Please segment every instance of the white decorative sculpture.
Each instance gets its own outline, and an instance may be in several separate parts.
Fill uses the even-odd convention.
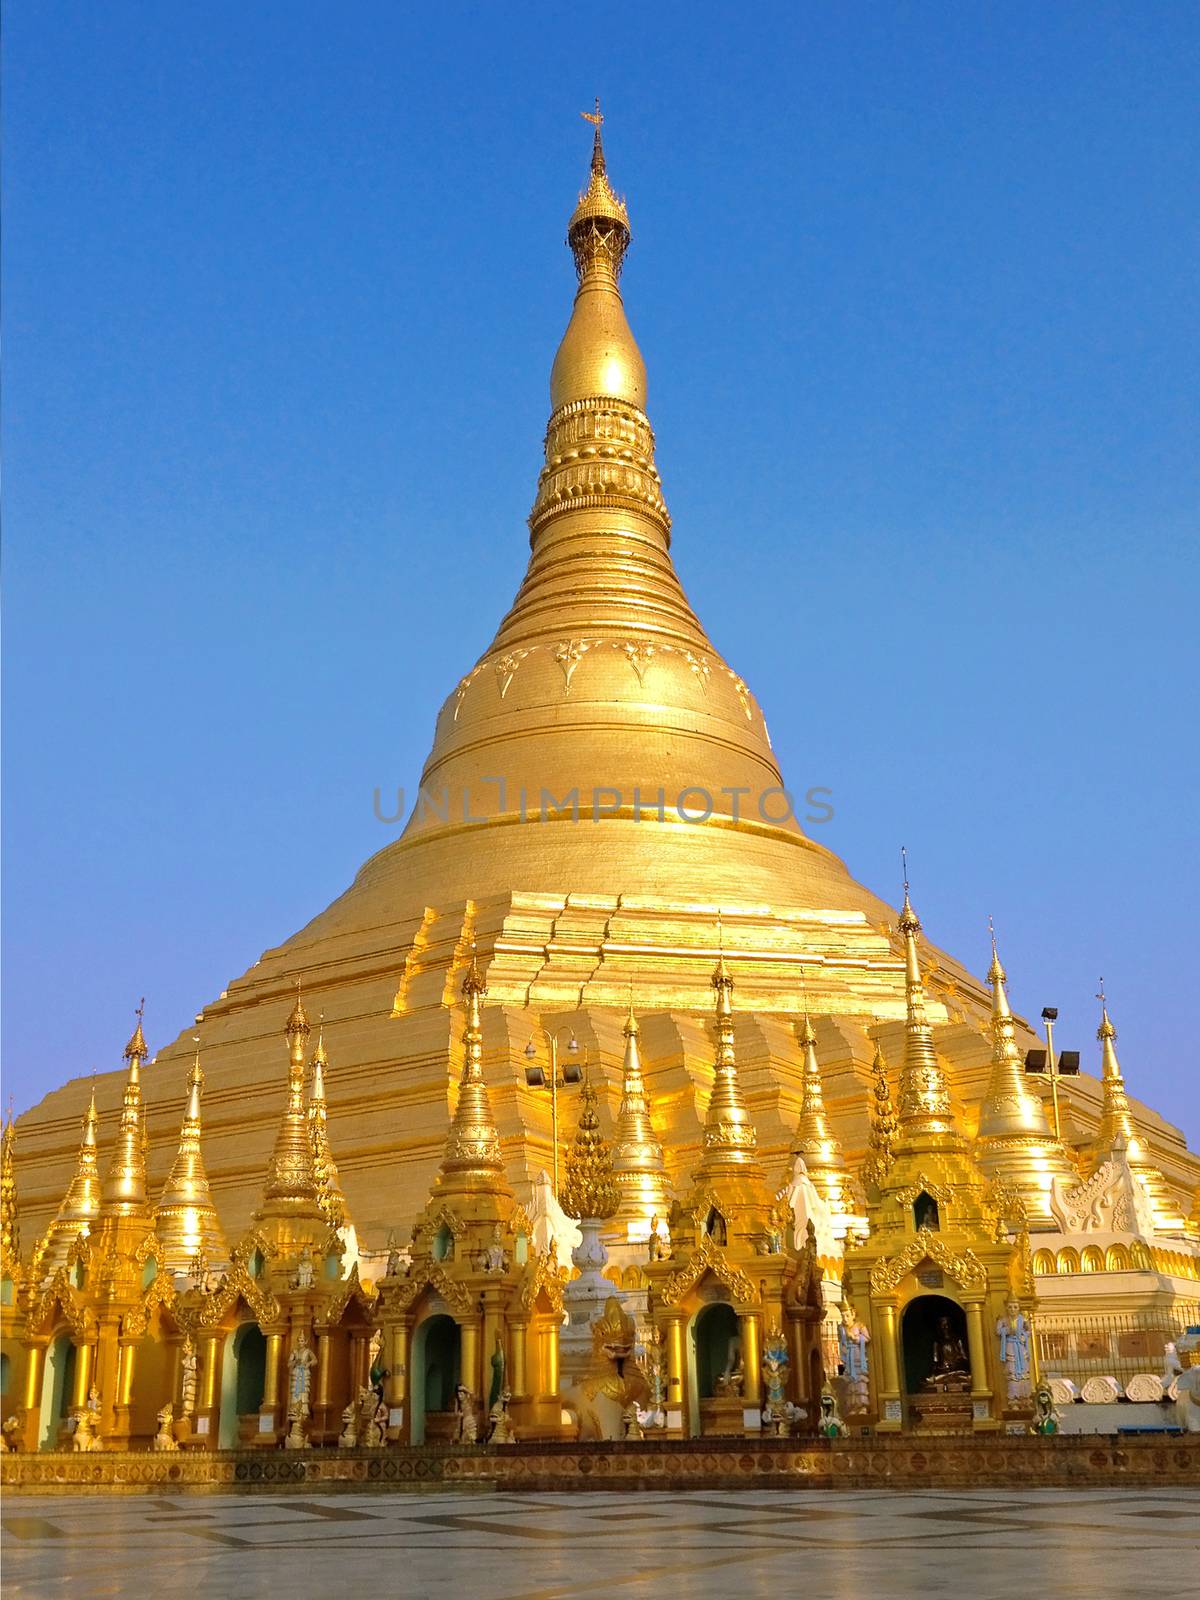
[[[1200,1365],[1193,1365],[1181,1373],[1174,1381],[1176,1419],[1186,1432],[1200,1435]]]
[[[1081,1393],[1084,1402],[1090,1404],[1113,1404],[1120,1398],[1121,1389],[1115,1378],[1109,1375],[1098,1375],[1090,1378],[1084,1383]]]
[[[1047,1385],[1055,1406],[1071,1406],[1079,1396],[1079,1390],[1072,1380],[1059,1377],[1049,1379]]]
[[[1164,1388],[1162,1381],[1157,1375],[1142,1373],[1134,1376],[1128,1380],[1125,1389],[1126,1396],[1129,1401],[1142,1403],[1157,1402],[1163,1400]]]

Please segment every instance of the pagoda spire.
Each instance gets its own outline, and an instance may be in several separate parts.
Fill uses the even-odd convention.
[[[318,1195],[305,1104],[305,1050],[311,1030],[303,1005],[300,982],[297,978],[295,1002],[284,1029],[289,1053],[287,1100],[270,1162],[259,1216],[294,1213],[319,1216]]]
[[[618,1214],[630,1221],[639,1220],[648,1223],[656,1215],[665,1218],[669,1203],[663,1147],[653,1128],[640,1054],[640,1033],[631,995],[627,1019],[623,1027],[624,1047],[622,1096],[616,1121],[612,1157],[613,1170],[620,1194]]]
[[[148,1217],[145,1148],[140,1075],[143,1062],[148,1054],[142,1026],[144,1000],[139,1004],[135,1029],[123,1052],[128,1068],[114,1152],[101,1189],[101,1211],[114,1216]]]
[[[806,1006],[799,1038],[803,1054],[803,1088],[800,1116],[790,1150],[790,1156],[803,1158],[808,1176],[835,1216],[845,1214],[854,1210],[848,1188],[848,1174],[841,1145],[830,1127],[824,1103],[823,1089],[816,1049],[816,1037]]]
[[[481,1002],[487,991],[473,948],[471,962],[461,988],[467,1011],[463,1039],[464,1057],[457,1102],[447,1137],[439,1181],[442,1188],[473,1193],[510,1194],[500,1147],[500,1140],[482,1070],[482,1029]]]
[[[716,1013],[714,1078],[705,1119],[702,1154],[698,1177],[710,1178],[722,1169],[739,1168],[760,1176],[756,1154],[757,1136],[739,1083],[735,1053],[732,996],[734,986],[721,948],[711,982],[714,991]]]
[[[1109,1016],[1104,986],[1102,979],[1098,997],[1101,1002],[1101,1020],[1097,1033],[1101,1048],[1102,1112],[1093,1166],[1098,1167],[1115,1154],[1122,1153],[1130,1168],[1140,1180],[1150,1199],[1156,1225],[1170,1229],[1182,1227],[1179,1205],[1172,1200],[1162,1173],[1151,1157],[1148,1144],[1138,1129],[1129,1103],[1122,1071],[1115,1047],[1117,1031]]]
[[[11,1101],[0,1145],[0,1257],[6,1270],[20,1258],[19,1224],[15,1170],[15,1133]]]
[[[347,1208],[337,1166],[332,1153],[328,1135],[325,1077],[328,1067],[328,1059],[323,1041],[323,1018],[319,1027],[317,1043],[311,1060],[308,1111],[310,1139],[319,1201],[322,1210],[333,1227],[340,1227],[345,1220]]]
[[[227,1264],[230,1255],[211,1194],[201,1147],[201,1106],[204,1078],[200,1062],[199,1039],[196,1050],[187,1082],[187,1097],[176,1156],[154,1211],[155,1231],[164,1251],[159,1264],[172,1274],[191,1273],[200,1261],[213,1268]]]
[[[872,1066],[873,1092],[867,1153],[862,1170],[863,1182],[877,1186],[882,1183],[894,1161],[893,1148],[898,1134],[898,1120],[891,1094],[887,1065],[880,1042],[876,1040]]]
[[[39,1246],[37,1268],[39,1277],[45,1281],[66,1264],[69,1253],[79,1235],[87,1236],[99,1216],[101,1203],[101,1186],[98,1165],[98,1118],[93,1082],[87,1110],[82,1120],[82,1131],[76,1169],[56,1214]]]
[[[597,1111],[597,1097],[586,1070],[581,1087],[580,1110],[574,1141],[567,1154],[566,1173],[559,1197],[562,1208],[568,1215],[580,1219],[607,1220],[617,1212],[622,1196],[614,1173],[612,1150],[603,1136]]]
[[[992,960],[986,977],[992,989],[992,1067],[980,1114],[974,1155],[986,1176],[1004,1181],[1014,1188],[1024,1201],[1030,1223],[1047,1228],[1056,1226],[1051,1203],[1055,1177],[1074,1183],[1079,1177],[1051,1132],[1042,1100],[1028,1088],[1006,988],[1006,974],[1000,960],[993,928],[991,935]]]
[[[931,1029],[926,1012],[926,998],[916,942],[922,926],[911,904],[907,874],[905,869],[904,900],[897,926],[904,942],[906,979],[906,1032],[900,1079],[898,1149],[931,1145],[961,1148],[965,1143],[955,1126],[948,1085],[935,1051]]]

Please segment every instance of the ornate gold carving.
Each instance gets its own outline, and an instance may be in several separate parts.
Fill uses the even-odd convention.
[[[928,1258],[941,1268],[965,1291],[973,1292],[985,1289],[987,1282],[986,1269],[969,1248],[956,1255],[942,1240],[939,1235],[923,1227],[896,1254],[877,1263],[870,1274],[871,1290],[876,1293],[890,1293],[905,1275],[923,1260]]]
[[[724,1253],[711,1238],[706,1235],[691,1253],[686,1263],[670,1276],[664,1284],[659,1298],[664,1306],[676,1306],[701,1280],[706,1274],[710,1274],[726,1285],[735,1303],[751,1306],[759,1303],[759,1294],[745,1273],[728,1261]]]

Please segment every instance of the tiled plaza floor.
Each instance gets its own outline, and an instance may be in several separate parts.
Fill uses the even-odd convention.
[[[153,1498],[6,1498],[3,1508],[3,1592],[7,1600],[208,1597],[306,1597],[394,1596],[409,1600],[566,1600],[570,1597],[689,1600],[790,1600],[922,1600],[941,1595],[963,1600],[1158,1600],[1200,1600],[1200,1504],[1194,1490],[1096,1491],[760,1492],[374,1495]]]

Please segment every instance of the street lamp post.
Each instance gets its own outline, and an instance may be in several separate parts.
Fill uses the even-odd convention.
[[[1079,1053],[1072,1051],[1064,1051],[1056,1058],[1054,1053],[1053,1026],[1058,1019],[1058,1008],[1050,1006],[1043,1008],[1041,1015],[1045,1026],[1047,1046],[1045,1051],[1033,1050],[1027,1052],[1025,1061],[1026,1071],[1034,1073],[1048,1072],[1051,1085],[1054,1137],[1057,1142],[1061,1140],[1060,1108],[1058,1094],[1058,1078],[1064,1075],[1073,1076],[1079,1073]]]
[[[570,1060],[565,1060],[560,1077],[558,1037],[564,1029],[555,1030],[543,1029],[550,1053],[550,1067],[549,1084],[551,1093],[552,1147],[552,1180],[553,1194],[557,1201],[559,1190],[559,1144],[557,1099],[560,1082],[563,1087],[580,1083],[583,1073],[579,1064]],[[531,1087],[544,1088],[547,1082],[545,1070],[536,1063],[525,1067],[526,1083]],[[579,1046],[572,1027],[566,1046],[565,1055],[571,1058],[578,1050]],[[523,1052],[529,1061],[535,1062],[537,1052],[532,1036]]]

